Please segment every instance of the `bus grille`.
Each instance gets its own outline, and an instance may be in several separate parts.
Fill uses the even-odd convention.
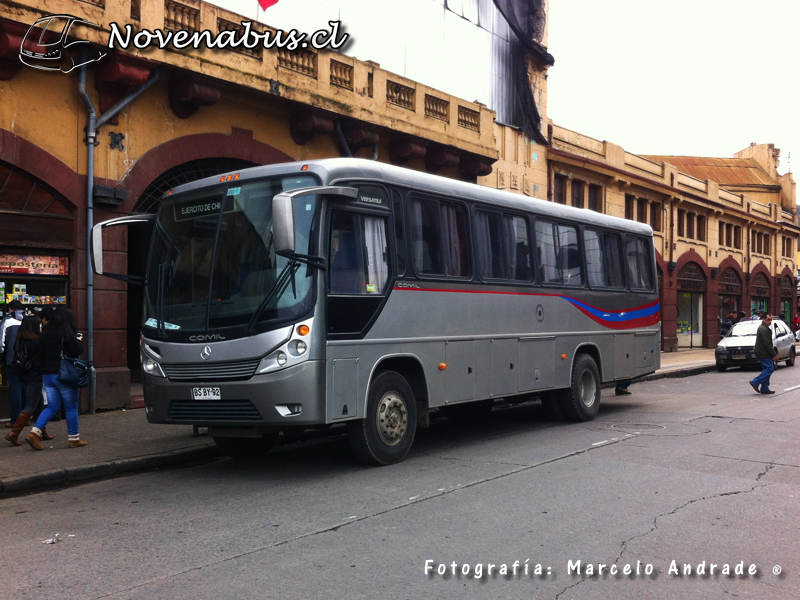
[[[174,421],[182,421],[195,423],[202,422],[239,422],[243,421],[254,422],[263,422],[262,417],[252,403],[248,400],[230,401],[187,401],[177,400],[170,403],[168,419]]]
[[[202,381],[248,379],[253,376],[260,362],[260,359],[221,363],[163,364],[162,366],[168,378],[174,381]]]

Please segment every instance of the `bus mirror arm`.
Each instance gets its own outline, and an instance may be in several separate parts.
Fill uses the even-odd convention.
[[[286,252],[288,253],[277,253],[279,256],[318,268],[325,270],[327,267],[327,262],[324,257],[313,255],[308,255]]]
[[[293,190],[276,194],[273,198],[272,214],[273,218],[273,236],[276,254],[289,257],[295,253],[295,236],[293,203],[294,199],[305,196],[323,194],[327,195],[340,196],[347,198],[357,198],[359,193],[357,188],[338,186],[320,186]]]

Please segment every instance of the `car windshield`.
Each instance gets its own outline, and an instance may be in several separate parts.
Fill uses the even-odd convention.
[[[169,337],[170,331],[202,331],[247,325],[289,261],[275,254],[272,236],[272,198],[279,192],[318,185],[314,177],[304,175],[218,185],[174,196],[163,201],[158,214],[149,262],[145,295],[144,326],[157,329],[161,320],[163,336]],[[296,273],[290,284],[283,285],[259,314],[259,322],[292,319],[309,309],[314,269],[302,266]],[[309,254],[318,212],[317,196],[308,196],[294,202],[297,253]]]
[[[761,319],[756,321],[747,321],[734,324],[727,337],[740,337],[756,335],[757,329],[762,323]]]

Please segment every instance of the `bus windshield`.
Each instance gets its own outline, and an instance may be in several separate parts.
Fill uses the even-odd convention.
[[[234,181],[165,198],[158,213],[148,267],[143,326],[161,330],[164,338],[172,331],[202,331],[247,326],[266,296],[271,294],[271,299],[259,314],[258,323],[290,320],[307,311],[313,301],[311,297],[314,269],[304,265],[276,291],[272,289],[289,260],[275,254],[272,236],[272,199],[276,193],[319,185],[312,176],[291,176],[244,182]],[[317,196],[306,196],[294,202],[296,252],[310,254],[319,209]]]

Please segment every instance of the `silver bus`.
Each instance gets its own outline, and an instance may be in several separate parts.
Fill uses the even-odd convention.
[[[223,452],[244,457],[268,451],[280,432],[343,423],[356,456],[372,464],[390,464],[404,459],[419,427],[426,427],[434,409],[456,418],[484,413],[499,399],[516,402],[539,398],[548,412],[573,421],[593,420],[599,409],[602,383],[650,374],[660,366],[659,304],[652,230],[648,225],[366,160],[328,159],[257,167],[183,185],[166,193],[156,215],[132,215],[97,224],[92,232],[94,271],[103,275],[102,231],[147,219],[154,225],[145,285],[141,348],[145,410],[150,423],[205,425]]]

